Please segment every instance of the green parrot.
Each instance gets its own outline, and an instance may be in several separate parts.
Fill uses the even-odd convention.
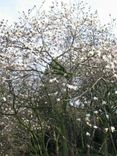
[[[72,75],[72,74],[66,71],[65,67],[60,64],[57,59],[53,59],[50,65],[50,67],[53,71],[53,75],[54,74],[58,75],[63,76],[67,79],[70,79]]]

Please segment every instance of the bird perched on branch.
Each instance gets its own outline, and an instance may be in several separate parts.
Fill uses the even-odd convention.
[[[51,69],[52,69],[53,74],[54,74],[58,75],[63,76],[67,79],[70,79],[72,77],[72,73],[70,73],[66,70],[64,66],[62,65],[61,64],[57,59],[53,59],[51,63],[49,64],[50,68]]]

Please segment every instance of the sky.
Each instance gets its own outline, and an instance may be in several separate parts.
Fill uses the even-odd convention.
[[[10,24],[11,23],[14,21],[16,21],[20,14],[19,13],[19,12],[26,11],[29,9],[33,8],[34,5],[42,4],[40,3],[44,0],[0,0],[0,20],[3,19],[8,19]],[[94,10],[97,10],[98,12],[99,17],[102,23],[106,23],[110,21],[111,19],[109,15],[110,13],[112,17],[113,18],[117,18],[117,0],[83,0],[83,1],[88,3],[90,7]],[[52,0],[45,0],[45,6],[46,6],[50,5]],[[117,25],[114,30],[117,34]],[[72,0],[62,0],[66,2],[69,1],[74,1]],[[75,0],[77,1],[79,0]]]

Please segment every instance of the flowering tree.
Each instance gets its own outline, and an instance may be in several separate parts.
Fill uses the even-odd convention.
[[[110,33],[109,27],[101,25],[99,21],[96,13],[92,14],[89,7],[88,8],[81,3],[69,7],[62,3],[60,4],[56,3],[51,6],[48,12],[44,11],[38,11],[36,15],[32,16],[30,9],[27,14],[24,13],[17,23],[12,26],[8,26],[4,21],[1,21],[0,30],[1,53],[0,54],[1,60],[0,64],[1,68],[1,79],[0,92],[1,96],[0,101],[1,124],[3,133],[1,137],[6,136],[8,143],[19,147],[22,143],[21,139],[16,138],[19,141],[17,146],[15,142],[16,134],[22,138],[23,138],[22,133],[24,133],[26,142],[21,146],[21,150],[26,153],[34,155],[71,155],[75,156],[82,153],[89,154],[93,152],[104,154],[112,153],[111,149],[108,150],[108,146],[111,144],[115,154],[117,149],[115,137],[116,139],[116,114],[117,90],[116,82],[117,74],[116,61],[117,57],[116,42],[114,35]],[[16,154],[16,149],[13,147],[9,147],[12,155],[21,155],[20,151]],[[2,149],[1,154],[6,154],[10,151]],[[5,148],[8,148],[7,143],[5,143]],[[1,142],[1,147],[3,146],[3,142]]]

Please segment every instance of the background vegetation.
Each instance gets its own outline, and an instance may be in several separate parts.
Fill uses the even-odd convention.
[[[76,5],[68,6],[62,3],[53,3],[49,10],[44,12],[43,8],[38,9],[34,8],[26,13],[22,13],[22,17],[20,17],[18,22],[11,26],[9,26],[4,20],[0,22],[0,75],[1,73],[0,82],[0,155],[3,156],[81,156],[95,156],[99,155],[106,156],[116,156],[117,154],[117,97],[117,51],[116,38],[111,32],[111,24],[105,25],[101,25],[96,12],[92,13],[89,7],[81,2]],[[32,13],[36,11],[35,15]]]

